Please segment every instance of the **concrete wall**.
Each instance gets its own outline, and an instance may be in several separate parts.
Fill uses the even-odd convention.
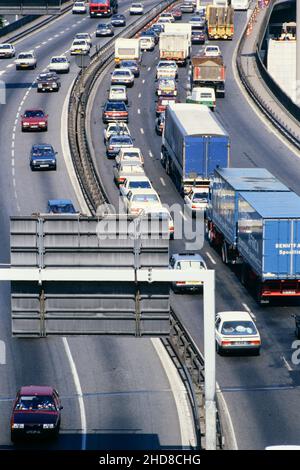
[[[267,69],[271,76],[291,99],[295,102],[296,98],[296,41],[279,41],[270,39],[268,44],[267,65]]]

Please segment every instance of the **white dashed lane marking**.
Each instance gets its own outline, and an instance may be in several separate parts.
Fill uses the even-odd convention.
[[[216,265],[216,262],[209,252],[206,252],[206,254],[209,259],[212,263],[212,264]]]
[[[144,130],[145,129],[141,128],[140,129],[141,134],[144,134]]]

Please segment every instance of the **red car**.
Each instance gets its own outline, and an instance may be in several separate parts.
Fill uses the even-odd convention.
[[[31,110],[26,110],[25,112],[21,117],[21,128],[23,132],[29,130],[40,130],[47,131],[48,127],[48,115],[45,114],[43,110],[39,109],[29,109]]]
[[[177,98],[175,97],[169,97],[161,96],[160,98],[159,96],[156,106],[156,116],[158,116],[162,113],[165,112],[167,105],[172,102],[178,102]]]
[[[173,16],[176,22],[177,21],[182,19],[182,13],[180,9],[179,8],[175,8],[175,9],[171,11],[171,13]]]
[[[61,419],[61,410],[62,408],[58,393],[53,387],[47,386],[37,386],[32,385],[21,387],[17,394],[13,407],[11,419],[11,440],[14,442],[20,437],[36,435],[37,436],[57,436],[59,432]]]

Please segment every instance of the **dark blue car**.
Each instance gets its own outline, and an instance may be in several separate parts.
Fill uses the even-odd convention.
[[[74,214],[77,212],[76,211],[71,200],[67,199],[54,199],[52,200],[48,200],[48,213],[55,214]]]
[[[56,170],[57,166],[57,161],[56,157],[57,153],[50,144],[36,144],[32,146],[30,154],[30,167],[32,171],[37,170]]]
[[[126,17],[124,15],[120,14],[114,14],[111,18],[111,24],[116,27],[121,27],[126,26]]]

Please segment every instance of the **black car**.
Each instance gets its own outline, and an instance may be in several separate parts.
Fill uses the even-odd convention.
[[[114,29],[112,25],[107,23],[99,23],[96,30],[96,37],[103,37],[110,36],[114,36]]]
[[[120,27],[126,26],[126,17],[124,15],[120,14],[114,14],[111,18],[111,23],[113,26]]]
[[[192,30],[191,40],[192,44],[204,44],[206,39],[204,31]]]
[[[153,37],[155,44],[157,44],[159,40],[159,36],[156,31],[151,28],[150,28],[147,30],[143,31],[140,35],[140,37],[146,36],[147,37]]]
[[[57,436],[59,432],[61,419],[61,411],[62,407],[58,393],[53,387],[47,386],[37,386],[32,385],[21,387],[17,394],[13,407],[11,418],[11,439],[14,443],[18,438],[24,437],[45,436]]]
[[[54,91],[58,92],[60,88],[61,84],[60,79],[56,72],[47,72],[45,73],[41,73],[37,78],[37,92],[50,91]]]
[[[139,65],[137,61],[135,60],[122,60],[120,63],[120,68],[126,68],[131,70],[134,75],[134,77],[139,77],[140,73]]]
[[[56,158],[57,152],[54,151],[52,145],[46,144],[36,144],[32,146],[30,154],[30,167],[32,171],[37,170],[56,170],[57,166],[57,162]]]
[[[112,135],[107,143],[106,154],[108,159],[109,158],[115,158],[118,154],[120,149],[124,147],[133,147],[133,143],[132,138],[128,135],[121,135],[115,134],[117,135]]]

